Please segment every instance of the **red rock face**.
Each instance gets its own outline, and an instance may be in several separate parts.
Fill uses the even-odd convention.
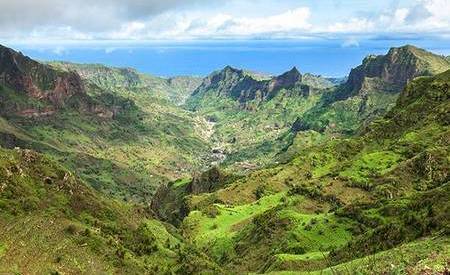
[[[79,75],[74,72],[67,72],[57,71],[46,65],[37,62],[23,55],[8,48],[0,46],[0,84],[4,85],[18,92],[22,92],[33,98],[46,101],[52,105],[54,109],[58,109],[64,107],[69,98],[77,94],[85,94],[84,85]],[[37,114],[41,113],[28,110],[17,110],[19,114],[30,116],[30,114]]]
[[[83,84],[81,79],[78,74],[74,73],[68,73],[67,75],[57,78],[56,81],[55,87],[53,91],[47,92],[47,99],[55,106],[59,108],[64,107],[66,100],[74,95],[79,93],[83,94],[85,93]]]

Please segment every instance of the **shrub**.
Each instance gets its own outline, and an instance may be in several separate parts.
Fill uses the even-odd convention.
[[[216,206],[212,205],[209,206],[202,211],[207,217],[211,218],[215,218],[219,213],[219,211]]]
[[[66,228],[66,232],[69,234],[74,235],[77,233],[77,229],[75,225],[71,224]]]
[[[258,200],[263,197],[265,196],[266,192],[266,187],[262,185],[259,185],[254,192],[254,194],[257,200]]]
[[[306,253],[306,252],[305,248],[298,243],[293,243],[295,244],[290,244],[283,252],[283,253],[292,254],[301,255]]]

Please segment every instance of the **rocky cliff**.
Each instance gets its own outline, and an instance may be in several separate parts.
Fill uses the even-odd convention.
[[[194,174],[192,180],[180,180],[168,184],[164,184],[159,187],[156,193],[153,197],[150,206],[153,212],[162,220],[174,224],[178,225],[189,212],[192,206],[187,198],[189,196],[210,193],[214,192],[222,188],[232,181],[236,179],[236,176],[227,174],[215,167],[201,173]]]
[[[378,78],[384,83],[389,85],[391,90],[399,93],[408,82],[416,77],[421,76],[433,75],[444,71],[450,67],[450,62],[443,57],[409,45],[397,48],[391,48],[386,55],[380,55],[376,56],[372,55],[366,57],[363,61],[361,65],[351,70],[349,77],[345,85],[352,94],[357,93],[367,85],[367,81],[371,78]]]
[[[365,127],[373,120],[387,113],[394,105],[399,94],[410,81],[417,77],[435,75],[450,69],[450,62],[444,57],[410,45],[396,48],[391,48],[386,55],[370,55],[363,60],[362,64],[351,70],[347,82],[323,94],[319,103],[305,114],[297,119],[292,128],[293,133],[312,129],[322,131],[345,133],[355,133],[361,126]]]
[[[279,91],[284,89],[289,90],[295,90],[298,94],[306,96],[310,94],[309,86],[302,83],[302,76],[299,71],[295,67],[289,71],[279,76],[261,80],[249,73],[243,70],[237,69],[227,66],[223,70],[216,72],[205,78],[202,84],[193,92],[192,96],[196,97],[204,95],[208,93],[214,93],[218,96],[229,97],[237,101],[242,104],[255,100],[259,102],[269,100],[275,96]]]
[[[85,82],[79,74],[74,70],[64,69],[40,63],[26,56],[21,53],[0,45],[0,113],[3,115],[16,115],[28,118],[40,118],[52,116],[60,110],[67,108],[71,108],[84,113],[88,113],[96,116],[100,118],[111,119],[130,104],[127,100],[111,95],[107,90],[92,83],[85,84]],[[95,90],[97,95],[87,92]]]
[[[11,89],[25,94],[35,99],[48,101],[56,109],[64,107],[69,98],[75,95],[81,95],[85,94],[85,89],[80,77],[76,72],[64,72],[55,70],[48,66],[35,61],[19,52],[13,50],[0,45],[0,84],[4,85]]]

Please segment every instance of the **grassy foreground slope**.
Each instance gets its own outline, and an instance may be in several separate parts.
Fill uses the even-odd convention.
[[[225,187],[208,191],[190,193],[189,181],[173,185],[178,189],[186,185],[185,191],[177,194],[182,203],[185,218],[182,223],[183,235],[216,262],[234,273],[291,271],[300,272],[360,272],[364,274],[391,272],[442,272],[448,267],[450,216],[450,158],[450,116],[450,71],[431,77],[420,77],[408,84],[400,95],[394,108],[383,117],[370,124],[360,136],[346,139],[323,140],[297,147],[297,152],[292,159],[281,165],[257,171],[230,182],[224,181]],[[304,142],[305,133],[297,137],[299,143]],[[221,177],[215,184],[220,186]],[[310,138],[316,136],[311,131]]]
[[[205,271],[218,269],[200,254],[185,244],[174,228],[152,218],[148,209],[114,200],[107,199],[86,185],[69,171],[46,157],[30,150],[6,150],[0,148],[0,233],[0,273],[39,274],[146,274],[182,272],[200,268]]]

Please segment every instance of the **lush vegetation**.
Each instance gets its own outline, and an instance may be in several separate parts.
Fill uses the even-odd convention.
[[[183,234],[215,261],[233,272],[317,271],[332,273],[337,271],[371,273],[415,270],[422,273],[428,269],[443,271],[447,264],[445,260],[449,252],[447,242],[449,226],[449,173],[448,143],[449,127],[448,122],[450,71],[433,77],[420,78],[411,83],[400,95],[396,105],[386,116],[373,122],[361,136],[345,139],[315,139],[307,145],[303,144],[294,156],[284,164],[256,171],[229,183],[223,188],[211,193],[189,195],[184,197],[190,210],[182,225]],[[431,259],[425,251],[445,249]],[[305,134],[297,137],[298,143],[304,142]],[[399,250],[404,261],[399,260]],[[429,263],[426,267],[421,261]],[[293,152],[286,152],[290,157]],[[417,247],[417,252],[410,247]]]
[[[44,65],[28,60],[14,64],[0,64],[0,69],[12,79],[23,79],[24,75],[38,84],[26,93],[0,78],[0,273],[47,274],[233,274],[258,273],[281,274],[393,274],[442,273],[449,269],[450,249],[450,139],[450,66],[445,58],[410,46],[392,49],[386,56],[370,56],[352,72],[345,83],[307,74],[302,75],[295,69],[277,77],[261,75],[228,67],[207,77],[202,84],[194,78],[163,79],[138,73],[134,70],[56,62]],[[65,78],[69,87],[54,86],[53,79]],[[17,61],[24,56],[7,49]]]
[[[171,95],[162,96],[155,91],[145,88],[152,83],[130,84],[132,76],[119,74],[122,70],[95,65],[80,65],[81,74],[87,75],[86,89],[90,98],[100,105],[103,112],[96,116],[71,107],[85,104],[83,98],[71,98],[70,106],[60,110],[55,116],[34,119],[12,112],[5,113],[0,130],[3,135],[11,137],[0,142],[7,148],[18,146],[34,149],[48,154],[65,165],[96,189],[113,196],[136,201],[149,200],[158,185],[165,182],[189,175],[204,166],[208,161],[210,149],[209,141],[204,138],[200,129],[204,127],[204,121],[177,107],[169,99]],[[16,92],[0,84],[1,90],[2,105],[23,109],[44,108],[46,103]],[[109,72],[102,78],[104,71]],[[87,74],[86,70],[92,74]],[[122,71],[132,73],[127,70]]]

